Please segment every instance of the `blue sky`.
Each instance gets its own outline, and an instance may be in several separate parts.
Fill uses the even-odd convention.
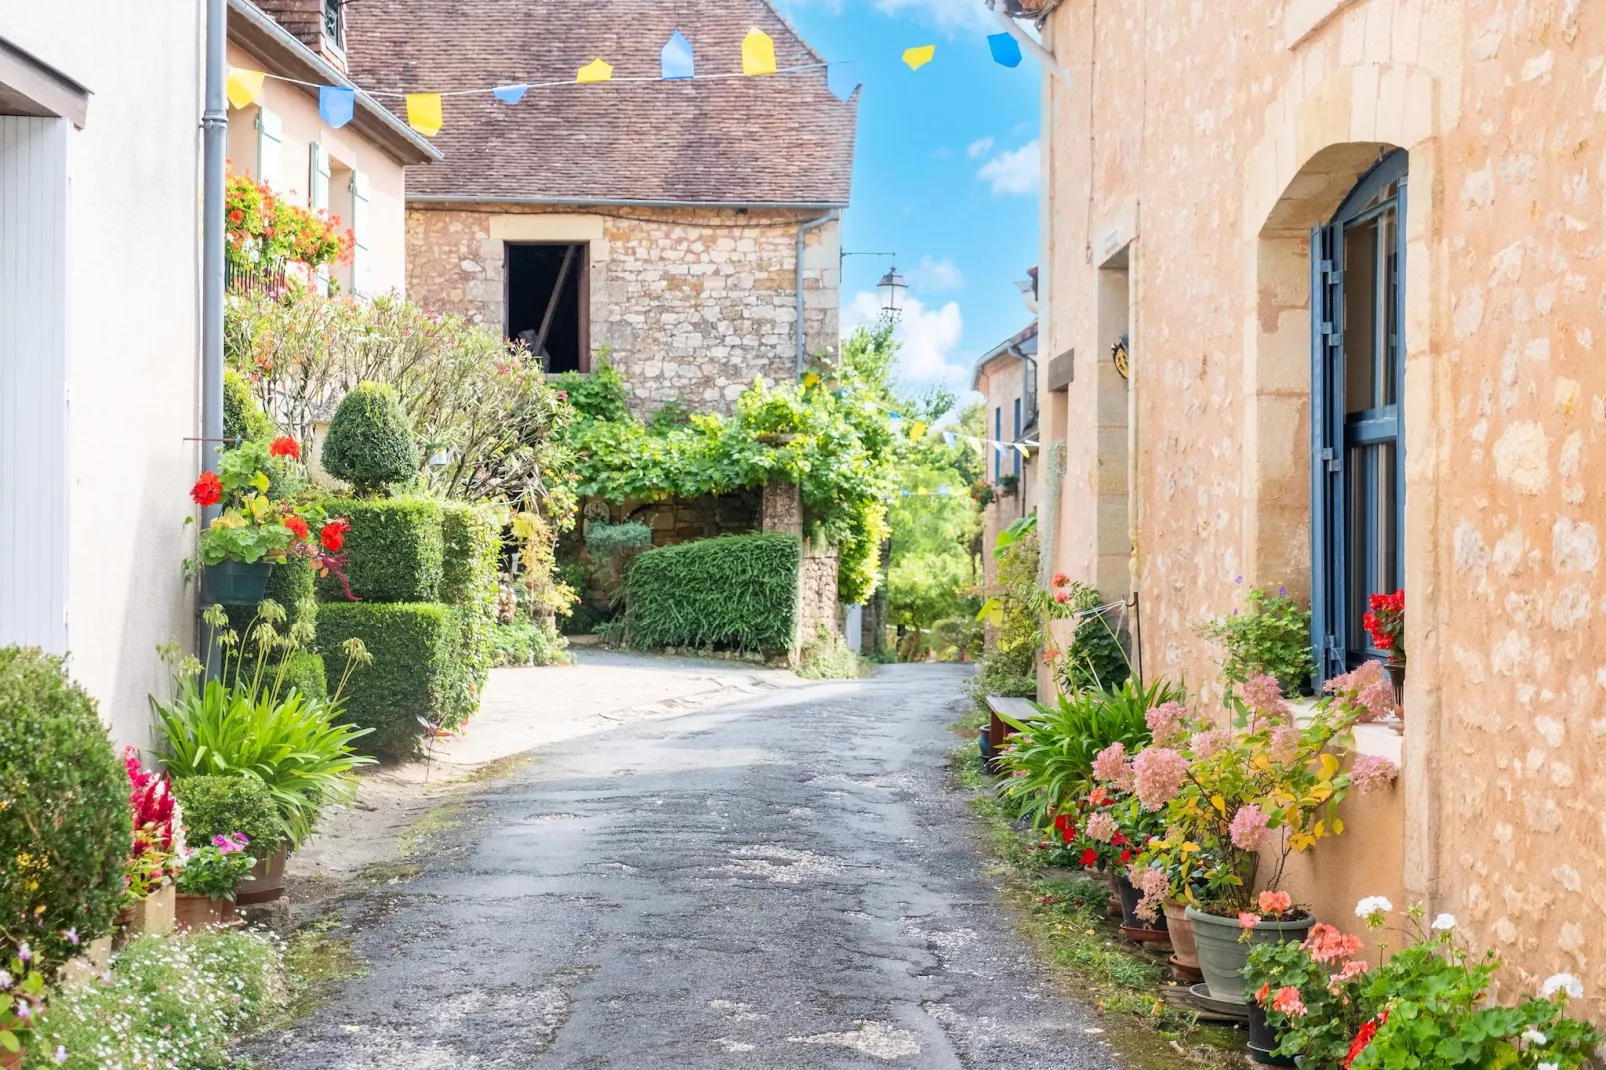
[[[900,328],[904,343],[899,377],[912,388],[938,384],[967,390],[974,359],[1031,321],[1015,284],[1037,260],[1040,66],[1029,56],[1013,70],[992,62],[985,37],[1002,29],[980,0],[775,0],[812,46],[828,60],[858,60],[862,82],[854,189],[843,236],[846,250],[896,251],[898,268],[911,281],[911,300]],[[863,321],[880,307],[873,286],[889,266],[885,257],[848,257],[843,284],[844,325]],[[906,47],[936,44],[934,61],[912,72],[900,60]]]

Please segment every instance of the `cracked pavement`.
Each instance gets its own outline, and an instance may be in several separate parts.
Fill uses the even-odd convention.
[[[884,666],[870,679],[790,691],[555,745],[469,801],[463,820],[418,856],[419,876],[370,889],[343,903],[344,922],[369,970],[288,1033],[256,1040],[249,1054],[273,1070],[387,1070],[391,1068],[820,1068],[893,1067],[1093,1070],[1117,1066],[1091,1011],[1064,1001],[1049,988],[982,875],[983,860],[967,806],[951,788],[949,765],[965,670],[957,666]]]

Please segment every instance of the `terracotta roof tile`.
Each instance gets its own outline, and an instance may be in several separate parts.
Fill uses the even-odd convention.
[[[858,102],[841,103],[827,89],[824,69],[758,78],[562,87],[531,90],[517,107],[499,103],[488,94],[445,99],[443,128],[431,141],[445,153],[444,162],[408,170],[409,195],[740,203],[845,204],[849,198]],[[614,66],[614,79],[658,75],[660,49],[677,27],[693,42],[699,74],[739,71],[741,39],[755,26],[774,37],[778,67],[817,63],[821,60],[765,0],[485,0],[449,5],[436,0],[362,0],[346,9],[347,59],[355,79],[371,90],[435,91],[572,78],[578,68],[599,56]],[[405,109],[401,99],[381,98],[400,115]]]

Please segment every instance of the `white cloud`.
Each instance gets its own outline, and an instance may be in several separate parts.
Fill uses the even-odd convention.
[[[995,195],[1032,193],[1037,189],[1040,176],[1040,141],[1035,139],[1017,150],[1001,152],[986,161],[978,172],[978,178],[990,183]]]
[[[913,287],[927,293],[963,290],[965,283],[964,275],[951,258],[934,259],[927,254],[910,273],[909,278]]]
[[[884,13],[895,16],[910,14],[920,21],[950,35],[967,31],[986,30],[997,32],[1001,28],[995,16],[990,14],[981,0],[875,0],[875,6]]]
[[[908,298],[894,332],[900,346],[895,376],[903,383],[914,385],[939,385],[957,389],[968,389],[971,370],[956,354],[963,335],[963,321],[959,303],[950,301],[937,308],[928,309],[924,303],[912,296]],[[882,314],[880,296],[873,292],[861,290],[844,309],[841,320],[843,337],[849,336],[858,326],[874,324]]]
[[[971,143],[967,148],[968,157],[975,159],[986,155],[990,153],[995,144],[995,139],[989,136]]]

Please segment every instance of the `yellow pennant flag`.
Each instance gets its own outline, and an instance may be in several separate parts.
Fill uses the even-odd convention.
[[[928,429],[928,424],[917,420],[912,425],[910,429],[910,441],[919,441]]]
[[[935,49],[934,45],[909,48],[903,53],[902,60],[913,70],[917,70],[934,59]]]
[[[930,493],[926,487],[920,486],[916,494],[925,496]]]
[[[413,129],[427,137],[433,136],[439,132],[443,123],[442,108],[442,99],[440,93],[406,94],[406,104],[408,123]]]
[[[229,67],[226,79],[226,95],[231,105],[237,109],[243,109],[256,101],[261,92],[265,77],[265,72]]]
[[[1020,454],[1022,458],[1030,460],[1030,455],[1029,448],[1023,443],[1013,443],[1014,447]]]
[[[773,39],[762,31],[754,28],[747,34],[742,43],[743,75],[767,75],[776,73],[777,69]]]
[[[613,73],[613,67],[598,57],[590,63],[580,68],[577,73],[576,80],[578,84],[592,84],[610,81]]]

